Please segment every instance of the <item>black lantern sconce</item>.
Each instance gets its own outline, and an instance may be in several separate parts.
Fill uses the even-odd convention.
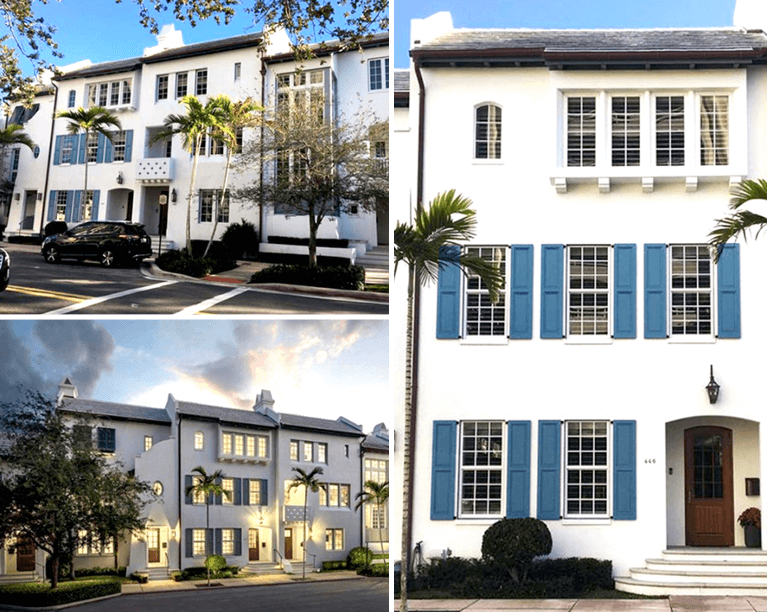
[[[124,178],[123,180],[123,175],[121,171],[118,171],[118,174],[116,178],[116,182],[121,185],[123,184]]]
[[[708,395],[710,404],[715,404],[718,400],[720,385],[715,381],[713,373],[713,364],[710,367],[710,380],[706,388]]]
[[[174,187],[171,191],[171,202],[175,204],[177,200],[177,196],[175,188]]]

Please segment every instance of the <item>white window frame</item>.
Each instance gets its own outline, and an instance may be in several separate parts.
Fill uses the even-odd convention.
[[[732,108],[732,97],[730,93],[724,92],[698,92],[696,96],[696,102],[698,137],[698,158],[699,162],[702,167],[728,167],[731,162],[731,144]],[[714,146],[713,148],[715,160],[717,150],[726,150],[725,155],[728,163],[704,163],[703,158],[704,147],[703,142],[704,131],[702,125],[704,115],[703,104],[703,98],[714,98],[715,105],[723,98],[726,102],[726,147]]]
[[[389,89],[389,57],[383,57],[381,58],[373,58],[368,61],[368,83],[369,91],[385,91]]]
[[[126,144],[126,131],[121,130],[113,133],[112,152],[112,162],[125,162]]]
[[[230,432],[224,432],[222,435],[222,454],[231,456],[233,454],[234,442],[234,434]]]
[[[156,101],[169,99],[170,89],[170,74],[162,74],[157,76]]]
[[[291,438],[289,446],[289,457],[291,461],[299,461],[299,441]]]
[[[234,81],[239,81],[241,78],[241,62],[235,62],[234,65]]]
[[[608,142],[607,161],[612,168],[634,168],[642,165],[643,141],[643,124],[644,102],[643,95],[639,92],[628,93],[612,92],[608,97],[607,103],[608,123]],[[630,122],[628,118],[631,113],[626,110],[624,114],[624,130],[616,131],[615,121],[614,102],[618,99],[623,99],[624,103],[628,103],[629,98],[636,98],[639,104],[638,117],[638,126],[636,130],[629,129]],[[617,149],[613,146],[616,133],[627,140],[634,135],[638,140],[637,163],[628,163],[629,153],[635,148],[627,146],[621,149],[625,156],[624,163],[616,164],[614,158]]]
[[[317,448],[317,463],[327,464],[327,453],[328,447],[327,443],[318,443]]]
[[[223,490],[230,493],[229,497],[222,493],[221,497],[222,505],[234,505],[234,478],[230,477],[221,477],[221,486]]]
[[[101,106],[107,108],[112,108],[127,107],[131,106],[133,90],[132,86],[133,77],[116,80],[91,83],[87,84],[87,107]]]
[[[469,334],[469,327],[470,323],[468,319],[469,299],[470,295],[479,295],[481,305],[483,297],[489,301],[489,291],[484,287],[484,283],[475,275],[464,275],[462,289],[462,308],[461,312],[462,328],[462,341],[466,343],[483,344],[506,344],[508,340],[509,328],[509,320],[507,288],[510,268],[510,261],[511,253],[509,247],[504,245],[471,245],[463,247],[464,254],[473,249],[478,249],[481,256],[483,249],[503,250],[503,283],[499,291],[498,303],[485,308],[492,308],[494,312],[502,309],[503,323],[502,333],[482,334]],[[480,283],[477,289],[468,287],[475,282]],[[492,261],[496,261],[496,257],[494,252]],[[481,315],[478,322],[481,326]]]
[[[262,505],[261,498],[261,481],[258,479],[249,479],[249,505]]]
[[[303,441],[303,462],[314,462],[314,450],[313,446],[314,446],[313,442],[309,441]]]
[[[68,95],[68,108],[74,108],[76,105],[76,91],[74,90],[69,90]]]
[[[673,318],[673,293],[699,293],[703,291],[696,289],[681,289],[672,287],[673,259],[673,248],[703,247],[708,253],[708,248],[705,244],[685,243],[676,243],[667,245],[666,267],[667,295],[667,326],[669,342],[678,343],[712,343],[716,341],[717,319],[717,281],[716,277],[717,267],[709,255],[710,285],[707,291],[710,295],[710,334],[696,334],[674,333]]]
[[[364,464],[364,482],[371,480],[380,484],[388,481],[388,470],[389,464],[388,460],[382,459],[370,459],[366,458]]]
[[[614,315],[613,308],[614,277],[613,264],[613,245],[599,244],[581,244],[576,245],[566,245],[565,250],[565,257],[564,306],[563,310],[564,320],[565,340],[571,342],[595,344],[604,343],[611,343],[613,338],[613,319]],[[573,248],[603,248],[607,250],[607,269],[608,285],[606,289],[589,288],[585,289],[571,289],[571,276],[570,255]],[[583,334],[571,333],[570,308],[570,296],[577,293],[584,294],[603,294],[607,296],[607,317],[605,334]]]
[[[595,520],[612,519],[613,465],[612,435],[613,425],[610,419],[571,419],[563,422],[562,449],[561,455],[562,459],[562,515],[565,519],[588,520]],[[605,467],[606,475],[606,509],[604,513],[585,514],[568,511],[568,476],[570,472],[593,469],[601,469],[602,466],[568,466],[568,457],[569,427],[570,423],[606,423],[607,449],[593,452],[606,452],[606,462]],[[588,482],[586,485],[579,484],[570,486],[589,486]]]
[[[179,99],[184,97],[189,94],[189,77],[188,72],[179,72],[175,74],[175,88],[175,94],[174,98]],[[182,79],[184,81],[182,86],[181,82]]]
[[[192,494],[192,505],[205,505],[207,501],[205,493],[201,491],[194,491]],[[201,481],[201,477],[192,475],[192,486],[197,486]]]
[[[266,436],[256,436],[256,443],[257,457],[260,458],[264,458],[264,459],[269,457],[269,438]]]
[[[86,154],[85,158],[87,163],[94,164],[96,163],[98,154],[98,134],[94,132],[90,132],[86,137]]]
[[[325,549],[329,551],[336,550],[334,551],[344,550],[344,530],[339,528],[326,528],[326,540]]]
[[[145,452],[151,449],[153,445],[153,436],[144,435],[144,452]]]
[[[201,69],[195,69],[195,96],[200,96],[207,95],[208,91],[208,71],[206,67]]]
[[[196,529],[192,529],[192,541],[193,539],[192,553],[194,557],[204,557],[206,554],[206,530],[204,529],[194,528]]]
[[[472,127],[472,159],[473,163],[487,164],[498,164],[503,162],[503,136],[504,132],[503,125],[503,107],[498,103],[491,101],[484,101],[473,106]],[[487,108],[487,118],[481,121],[487,124],[485,138],[481,140],[478,138],[478,134],[480,122],[478,115],[481,108]],[[477,147],[481,142],[487,147],[485,156],[478,155]],[[491,138],[491,126],[496,126],[498,134]],[[498,154],[493,150],[491,155],[491,146],[497,146],[498,150]]]
[[[506,500],[506,446],[505,442],[506,432],[505,422],[497,420],[468,420],[460,422],[458,434],[457,504],[459,518],[482,519],[497,519],[505,516]],[[482,470],[491,471],[500,473],[500,482],[491,484],[488,477],[487,486],[500,486],[500,496],[498,500],[499,507],[498,512],[479,513],[464,511],[463,502],[464,474],[471,472],[478,472]],[[465,449],[464,438],[467,426],[471,424],[475,425],[484,423],[489,424],[487,440],[496,437],[500,438],[500,449],[494,451],[488,447],[487,453],[499,454],[501,463],[494,465],[477,464],[464,466],[464,454],[468,452],[478,452]],[[500,436],[490,435],[492,425],[500,426]],[[489,493],[485,498],[489,502],[493,499]],[[482,483],[470,483],[481,487],[486,486]],[[481,498],[473,497],[474,503]],[[472,437],[477,438],[476,434]]]
[[[60,164],[63,165],[77,163],[71,158],[73,157],[74,141],[75,135],[67,134],[62,137],[61,145]]]
[[[204,436],[203,432],[198,430],[194,435],[194,450],[200,451],[204,449]]]
[[[59,190],[56,194],[55,211],[55,220],[60,221],[64,221],[66,216],[66,209],[67,191],[63,191]]]
[[[222,532],[222,555],[234,555],[235,547],[235,538],[234,529],[230,528],[223,528],[221,534]]]

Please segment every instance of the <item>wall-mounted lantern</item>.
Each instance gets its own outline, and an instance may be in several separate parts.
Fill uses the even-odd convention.
[[[118,171],[117,177],[116,178],[116,182],[121,185],[123,184],[124,180],[123,175],[121,171]]]
[[[713,364],[710,367],[710,380],[706,388],[709,398],[710,404],[715,404],[718,400],[720,385],[715,381],[713,373]]]
[[[177,196],[175,188],[174,187],[171,191],[171,202],[175,204],[177,200]]]

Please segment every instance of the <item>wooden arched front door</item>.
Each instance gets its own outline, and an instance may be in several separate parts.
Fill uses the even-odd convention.
[[[732,465],[732,431],[726,428],[711,426],[702,426],[685,430],[685,500],[686,544],[690,546],[734,546],[733,488]]]

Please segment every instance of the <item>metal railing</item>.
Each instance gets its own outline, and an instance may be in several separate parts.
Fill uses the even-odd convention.
[[[34,215],[28,216],[23,219],[19,225],[19,230],[32,230],[34,225]]]
[[[307,550],[306,555],[313,557],[312,558],[312,569],[315,569],[316,567],[316,555],[308,552]]]
[[[279,564],[282,569],[284,567],[282,554],[276,549],[273,549],[273,552],[276,553],[279,558]]]

